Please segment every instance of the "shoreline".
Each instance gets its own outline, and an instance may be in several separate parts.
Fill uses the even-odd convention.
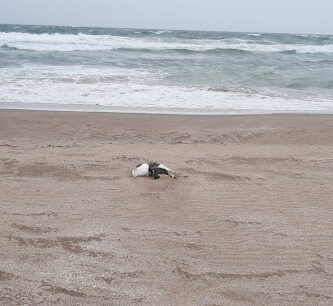
[[[333,288],[332,258],[333,212],[332,206],[333,192],[333,115],[298,115],[292,114],[221,116],[197,116],[8,110],[0,110],[0,218],[0,300],[0,304],[105,305],[109,304],[228,305],[232,304],[331,305]],[[157,161],[174,170],[179,178],[175,179],[164,176],[157,180],[146,177],[132,178],[131,171],[136,165],[145,161]]]
[[[16,110],[39,111],[48,111],[71,112],[105,113],[126,114],[156,114],[179,115],[214,116],[233,115],[262,115],[285,114],[293,114],[297,115],[316,114],[333,114],[333,110],[269,110],[247,109],[209,109],[197,108],[193,109],[183,108],[170,108],[148,107],[130,107],[110,106],[87,104],[67,104],[45,103],[26,103],[0,102],[0,110]]]

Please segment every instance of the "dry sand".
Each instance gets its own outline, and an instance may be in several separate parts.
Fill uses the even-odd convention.
[[[217,116],[217,117],[21,111],[2,111],[0,115],[0,303],[4,305],[42,304],[93,305],[127,304],[198,305],[333,305],[333,115]],[[176,180],[165,176],[158,180],[147,178],[132,178],[129,171],[142,161],[159,161],[176,171],[180,177]]]

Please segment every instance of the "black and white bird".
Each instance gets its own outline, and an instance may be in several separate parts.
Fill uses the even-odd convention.
[[[144,176],[150,176],[154,178],[152,179],[156,179],[160,178],[160,174],[164,174],[174,178],[176,177],[174,175],[169,173],[169,172],[173,172],[172,170],[168,168],[164,165],[160,163],[152,162],[148,162],[150,163],[145,163],[137,165],[135,169],[132,172],[133,177]]]

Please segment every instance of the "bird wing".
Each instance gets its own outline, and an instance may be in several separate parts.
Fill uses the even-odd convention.
[[[158,167],[159,168],[164,169],[164,170],[172,172],[172,170],[168,168],[164,165],[163,164],[159,164]]]

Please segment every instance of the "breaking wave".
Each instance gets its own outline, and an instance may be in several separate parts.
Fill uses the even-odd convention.
[[[228,32],[174,31],[151,29],[125,29],[49,26],[11,25],[0,25],[0,103],[45,103],[61,105],[103,105],[109,107],[174,108],[199,109],[204,112],[231,109],[244,111],[248,109],[256,111],[333,111],[333,35],[312,35]]]
[[[167,50],[185,50],[199,52],[213,51],[214,52],[222,52],[225,50],[236,50],[248,52],[266,52],[309,53],[333,53],[333,44],[318,45],[300,44],[280,44],[275,42],[262,40],[230,39],[184,39],[156,36],[158,37],[130,37],[109,35],[69,34],[49,34],[45,33],[41,34],[35,34],[15,32],[0,32],[0,44],[2,47],[22,50],[41,51],[79,51],[118,50],[122,49],[139,51],[142,50],[160,51]]]

